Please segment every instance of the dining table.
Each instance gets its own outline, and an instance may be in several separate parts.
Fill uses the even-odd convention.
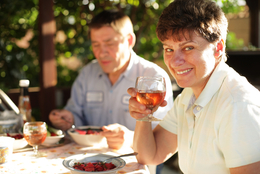
[[[0,165],[0,174],[71,174],[70,170],[63,166],[63,161],[67,158],[77,154],[98,153],[113,155],[117,156],[118,155],[129,153],[133,152],[133,149],[129,147],[123,147],[117,150],[109,148],[106,143],[98,145],[92,146],[83,146],[76,143],[69,137],[66,136],[63,140],[62,143],[58,143],[54,145],[46,146],[39,146],[39,157],[32,157],[33,149],[29,145],[24,148],[14,150],[11,159],[7,162]],[[139,164],[135,156],[130,156],[126,157],[122,157],[127,164],[121,169],[116,172],[119,174],[150,174],[148,167],[145,165]]]

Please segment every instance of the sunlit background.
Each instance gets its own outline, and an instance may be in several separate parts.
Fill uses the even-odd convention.
[[[134,49],[140,56],[164,66],[162,59],[162,46],[156,36],[155,32],[157,20],[162,11],[171,1],[167,0],[143,0],[141,1],[135,0],[76,0],[53,0],[53,8],[56,26],[55,43],[55,56],[57,64],[57,87],[71,86],[78,73],[82,66],[86,64],[94,58],[88,36],[88,24],[92,17],[103,9],[118,8],[125,12],[132,19],[134,26],[134,30],[137,37],[137,42]],[[39,61],[39,37],[38,26],[39,4],[38,0],[2,0],[0,4],[0,88],[5,91],[14,88],[19,88],[18,83],[21,78],[26,78],[30,79],[30,86],[35,87],[39,86],[39,74],[40,70]],[[227,50],[252,50],[255,48],[249,44],[249,15],[248,8],[244,0],[216,0],[226,14],[230,23],[229,28],[229,33],[227,41]],[[244,23],[238,27],[236,23],[242,22]]]

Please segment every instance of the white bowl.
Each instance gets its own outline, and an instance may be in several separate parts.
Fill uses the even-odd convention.
[[[78,134],[80,133],[76,132],[74,128],[72,128],[68,130],[68,133],[77,144],[85,146],[92,146],[97,145],[103,143],[105,143],[105,137],[97,134],[88,134],[82,135],[84,134]],[[96,126],[80,126],[75,129],[99,129],[102,127]]]
[[[21,138],[23,139],[15,139],[13,146],[14,151],[16,149],[20,149],[25,147],[29,144],[28,143],[25,139],[26,138]]]
[[[29,144],[28,143],[25,139],[26,138],[16,139],[13,137],[11,137],[15,139],[13,143],[13,149],[15,150],[16,149],[20,149],[25,147]],[[12,136],[20,135],[24,136],[23,135],[22,133],[8,133]],[[5,134],[2,136],[5,136],[10,137]]]
[[[98,161],[102,161],[111,157],[113,157],[113,155],[104,154],[90,153],[86,153],[88,154],[84,154],[74,155],[67,158],[63,161],[63,165],[68,169],[70,170],[72,174],[114,174],[119,170],[123,168],[126,164],[126,162],[121,158],[115,158],[108,161],[107,161],[108,163],[111,162],[117,167],[115,168],[110,170],[104,171],[99,171],[101,172],[95,171],[96,172],[84,171],[78,170],[73,168],[75,162],[76,163],[78,162],[83,163],[94,162]]]
[[[51,136],[47,136],[45,140],[42,144],[42,145],[47,146],[53,145],[58,143],[64,136],[64,133],[63,135]]]

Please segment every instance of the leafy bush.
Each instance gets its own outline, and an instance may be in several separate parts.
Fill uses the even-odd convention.
[[[57,87],[71,86],[81,67],[86,64],[94,58],[88,36],[88,29],[87,25],[94,15],[104,9],[113,8],[118,8],[125,12],[133,21],[135,33],[137,37],[137,41],[134,50],[141,56],[149,60],[154,61],[162,58],[162,46],[156,36],[155,32],[157,21],[162,11],[172,0],[130,0],[126,1],[112,0],[54,0],[54,13],[57,31],[55,35],[55,55],[57,63]],[[29,79],[31,88],[39,86],[40,80],[39,52],[38,13],[38,0],[1,0],[0,5],[0,88],[5,91],[12,88],[18,88],[19,79],[25,78]],[[222,6],[225,12],[232,12],[239,11],[240,7],[236,5],[237,0],[230,1],[226,0],[217,0]],[[236,42],[234,40],[227,45],[234,48]],[[233,36],[231,35],[231,41]]]

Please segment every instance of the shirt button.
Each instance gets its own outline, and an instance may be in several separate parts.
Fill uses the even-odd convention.
[[[196,108],[198,112],[199,111],[202,109],[199,107]]]

